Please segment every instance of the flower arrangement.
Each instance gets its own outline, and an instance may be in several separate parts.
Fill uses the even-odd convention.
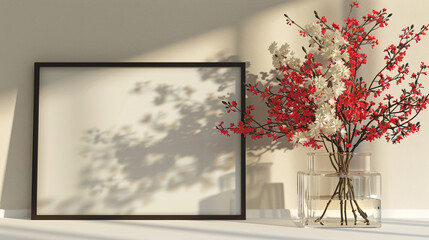
[[[412,25],[403,29],[397,43],[388,45],[384,50],[384,65],[373,78],[365,79],[359,75],[359,71],[367,62],[367,55],[363,52],[364,47],[373,47],[380,44],[372,32],[387,26],[392,14],[383,9],[369,13],[360,20],[350,17],[350,13],[360,5],[353,1],[350,5],[350,12],[343,27],[333,22],[329,24],[325,16],[320,17],[315,10],[315,22],[302,27],[285,14],[286,23],[297,27],[301,36],[308,39],[308,47],[302,47],[304,59],[296,57],[288,44],[279,45],[275,42],[269,47],[273,65],[279,76],[272,82],[268,82],[263,86],[259,83],[245,85],[251,94],[259,96],[268,108],[268,119],[263,122],[256,120],[254,116],[255,107],[251,105],[241,110],[235,101],[223,101],[228,112],[241,112],[244,116],[244,120],[237,123],[230,123],[228,127],[222,122],[216,127],[222,134],[227,135],[231,133],[249,135],[253,140],[265,136],[276,140],[285,137],[288,141],[317,149],[324,148],[329,154],[330,161],[338,176],[338,184],[320,216],[313,221],[324,225],[322,221],[331,202],[338,198],[341,218],[340,225],[347,224],[347,202],[352,211],[356,226],[359,215],[363,224],[370,225],[369,217],[356,199],[352,179],[349,175],[349,167],[355,150],[364,141],[373,141],[384,136],[388,142],[398,143],[407,136],[418,131],[421,123],[414,121],[417,115],[428,106],[429,96],[422,93],[421,77],[427,74],[426,70],[428,66],[421,62],[419,69],[412,73],[408,63],[402,63],[407,51],[413,43],[417,43],[428,30],[429,24],[417,29]],[[398,97],[388,93],[393,84],[405,85]]]
[[[361,21],[348,16],[343,27],[335,23],[329,24],[325,16],[320,17],[315,10],[316,21],[306,26],[302,27],[285,14],[287,24],[298,27],[300,35],[307,38],[309,42],[308,48],[302,47],[306,59],[298,59],[287,43],[280,46],[274,41],[269,48],[273,65],[281,77],[273,84],[262,86],[257,83],[253,85],[246,85],[249,92],[260,97],[268,107],[268,119],[263,123],[256,120],[253,114],[255,107],[251,105],[245,109],[239,109],[235,101],[223,101],[229,112],[242,112],[245,120],[225,126],[223,122],[216,127],[226,136],[230,133],[250,135],[253,140],[266,136],[276,140],[285,136],[290,141],[317,149],[325,147],[328,152],[354,152],[357,146],[365,141],[372,141],[383,136],[393,143],[398,143],[405,137],[419,130],[421,124],[412,122],[420,112],[427,107],[429,95],[422,95],[420,77],[426,74],[427,65],[421,62],[419,71],[411,73],[408,63],[402,63],[407,51],[413,42],[419,42],[422,35],[425,35],[429,25],[425,25],[416,30],[413,25],[403,29],[396,44],[390,44],[385,50],[385,65],[372,79],[366,80],[359,76],[358,72],[367,62],[367,55],[362,52],[362,47],[378,45],[378,40],[372,34],[375,30],[386,27],[392,14],[388,14],[386,8],[363,16]],[[410,80],[407,88],[402,89],[402,94],[396,97],[386,92],[392,84],[400,84],[406,80]],[[354,1],[350,6],[350,12],[359,5]]]

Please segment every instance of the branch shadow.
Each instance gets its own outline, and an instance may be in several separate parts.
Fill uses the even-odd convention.
[[[47,198],[39,199],[39,207],[52,207],[63,214],[99,214],[100,207],[114,211],[104,214],[122,214],[126,215],[141,214],[238,214],[240,210],[239,200],[240,194],[240,183],[238,174],[239,136],[225,138],[214,127],[222,121],[236,122],[239,117],[238,113],[225,115],[225,107],[220,102],[225,99],[238,99],[239,92],[231,93],[231,88],[239,89],[237,69],[200,68],[198,71],[199,81],[210,87],[214,91],[203,96],[192,86],[186,84],[168,83],[160,83],[155,80],[143,80],[135,82],[129,89],[128,96],[138,98],[147,94],[154,94],[149,104],[156,108],[144,112],[145,105],[142,106],[141,117],[132,124],[126,124],[110,129],[105,129],[95,126],[82,133],[80,156],[86,161],[79,174],[79,184],[82,194],[58,201]],[[286,141],[272,142],[270,138],[257,141],[250,141],[247,148],[247,207],[257,209],[284,209],[284,183],[271,182],[271,163],[261,162],[263,154],[281,149],[285,151],[294,147]],[[173,213],[161,212],[146,212],[145,207],[157,204],[161,200],[188,191],[192,193],[199,192],[201,195],[197,209],[190,213],[185,206]],[[275,71],[265,72],[256,75],[246,71],[247,83],[253,84],[259,81],[275,81]],[[264,105],[254,96],[247,96],[247,102],[262,111],[256,115],[264,116]],[[222,62],[239,61],[239,56],[221,57],[221,53],[216,57]],[[181,199],[174,199],[170,204]],[[172,79],[173,83],[179,79]]]
[[[240,137],[223,138],[214,128],[224,117],[224,105],[220,103],[222,98],[235,98],[237,93],[226,93],[239,85],[239,68],[201,68],[197,70],[199,81],[214,89],[203,97],[197,89],[186,83],[178,84],[181,79],[172,79],[173,84],[156,82],[156,79],[139,81],[129,88],[128,96],[138,98],[147,94],[155,94],[149,105],[155,106],[151,111],[142,111],[142,115],[133,125],[126,124],[113,129],[102,129],[96,126],[86,130],[81,137],[82,147],[79,155],[86,161],[79,174],[79,184],[82,194],[58,202],[44,198],[39,201],[39,207],[52,206],[63,214],[95,214],[96,208],[102,206],[107,209],[114,209],[113,214],[145,214],[140,210],[151,204],[157,204],[161,196],[171,197],[176,193],[181,194],[181,200],[192,197],[183,195],[183,191],[200,192],[204,196],[218,192],[222,187],[217,178],[222,173],[233,175],[231,190],[220,203],[221,209],[211,206],[200,208],[195,213],[191,213],[184,208],[172,214],[238,214],[239,206],[239,179],[235,173],[239,169]],[[239,119],[239,114],[232,114],[230,120]],[[174,203],[177,200],[170,200],[170,204]],[[169,214],[161,210],[161,214]]]

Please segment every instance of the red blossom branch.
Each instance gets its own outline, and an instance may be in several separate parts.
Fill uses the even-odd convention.
[[[361,53],[362,47],[378,45],[378,40],[371,33],[386,26],[392,14],[385,9],[372,12],[362,17],[362,21],[350,17],[351,11],[359,6],[356,1],[350,5],[350,12],[343,27],[335,23],[329,24],[325,16],[320,17],[315,10],[314,14],[321,32],[310,32],[311,27],[302,27],[285,14],[287,25],[294,25],[299,29],[300,35],[311,39],[310,52],[303,47],[305,58],[298,68],[296,63],[290,64],[286,61],[290,56],[280,53],[275,53],[274,58],[281,61],[276,70],[280,76],[265,86],[259,83],[246,85],[247,90],[253,95],[257,96],[266,104],[268,117],[264,122],[256,120],[253,113],[255,109],[252,104],[243,110],[238,107],[236,102],[223,101],[228,112],[238,112],[244,115],[244,121],[232,123],[227,128],[222,121],[217,127],[221,133],[229,136],[229,133],[248,135],[254,140],[266,136],[275,140],[284,137],[289,141],[299,142],[306,146],[318,149],[322,147],[331,152],[353,152],[364,141],[373,141],[384,136],[388,142],[398,143],[409,134],[417,132],[421,124],[413,122],[420,112],[428,106],[429,96],[422,93],[423,86],[420,82],[420,77],[426,74],[427,65],[421,63],[419,72],[410,73],[408,63],[402,63],[407,51],[413,42],[419,42],[428,30],[429,25],[424,25],[417,32],[413,25],[403,29],[397,44],[391,44],[386,48],[385,65],[368,84],[363,78],[357,75],[358,70],[367,63],[367,54]],[[335,120],[331,115],[320,115],[322,111],[335,112],[334,117],[342,123],[335,132],[324,133],[323,127],[314,135],[315,124],[329,124]],[[329,45],[338,47],[328,51],[337,51],[341,58],[330,57],[326,63],[316,61],[315,54],[326,54],[325,48]],[[393,83],[399,84],[409,79],[408,88],[402,89],[402,94],[397,98],[385,92]],[[340,80],[333,72],[350,70],[350,74]],[[344,84],[344,89],[331,100],[332,91],[340,88],[337,84]],[[337,40],[330,38],[339,34],[346,44],[332,45]],[[346,69],[332,70],[342,64]],[[314,42],[316,49],[311,47]]]

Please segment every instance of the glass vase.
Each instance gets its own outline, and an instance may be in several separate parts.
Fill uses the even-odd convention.
[[[302,223],[306,227],[381,227],[381,174],[371,171],[370,166],[371,155],[368,153],[308,153],[307,171],[298,173],[298,215]]]

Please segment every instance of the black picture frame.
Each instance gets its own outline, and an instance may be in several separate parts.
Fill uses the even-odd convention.
[[[41,133],[39,130],[40,113],[39,109],[40,91],[40,84],[43,80],[40,74],[42,69],[47,68],[159,68],[161,72],[165,68],[239,68],[240,74],[240,95],[237,95],[237,101],[240,101],[239,105],[243,110],[245,107],[245,62],[35,62],[34,67],[34,92],[33,125],[32,173],[31,217],[32,220],[242,220],[246,219],[246,189],[245,184],[246,180],[245,167],[245,137],[241,134],[239,146],[240,157],[235,161],[239,161],[239,168],[235,168],[239,173],[239,188],[235,189],[239,192],[240,197],[239,202],[239,214],[227,215],[223,214],[197,215],[178,215],[174,214],[150,215],[129,215],[125,214],[111,215],[99,215],[87,214],[89,215],[38,214],[39,162],[40,164],[39,153],[39,138]],[[245,116],[241,113],[241,122]],[[213,126],[213,131],[216,131],[215,126]]]

